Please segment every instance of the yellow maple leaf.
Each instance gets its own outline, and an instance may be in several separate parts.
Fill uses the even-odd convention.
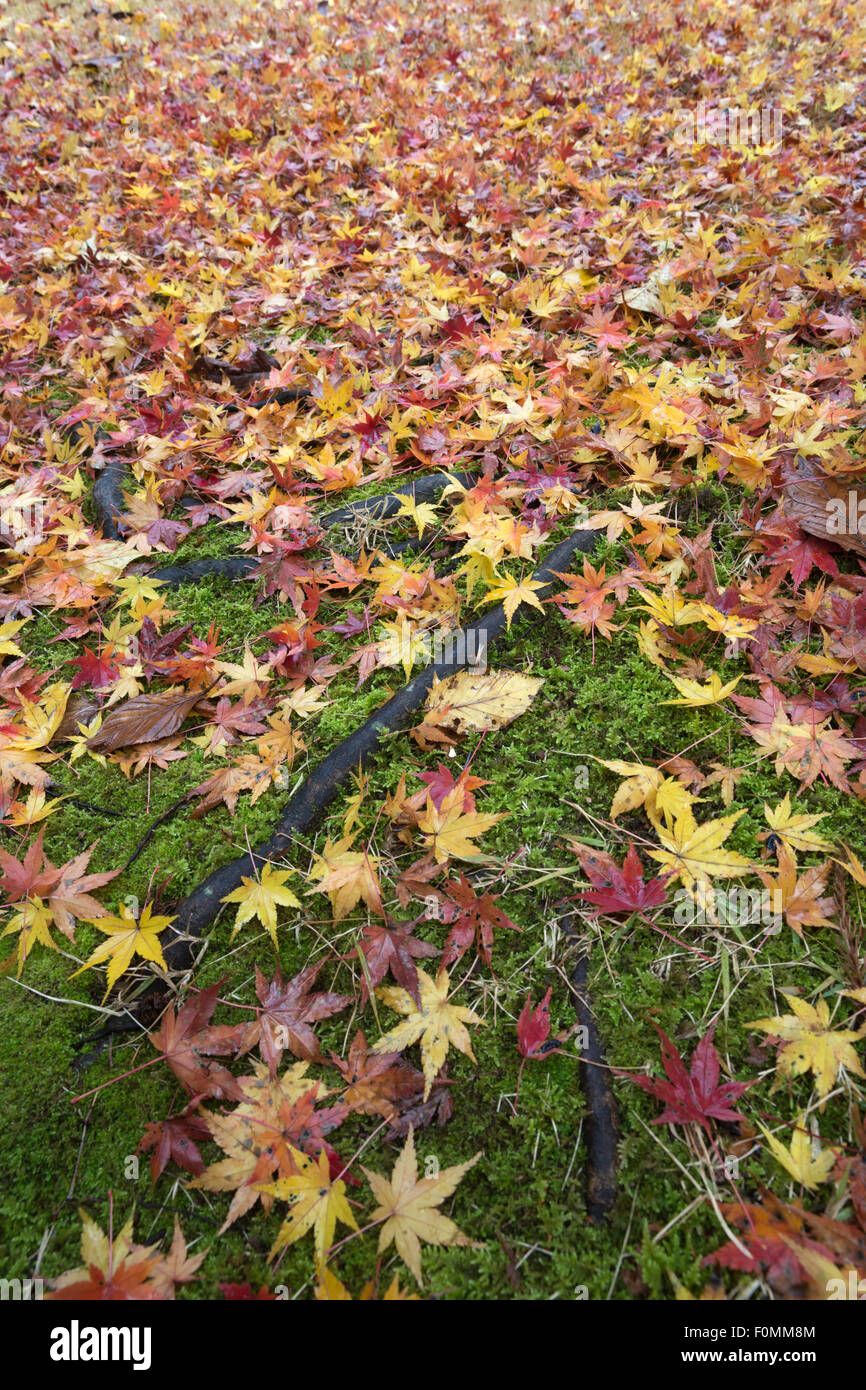
[[[19,620],[10,620],[0,623],[0,655],[22,656],[23,654],[15,642],[10,639],[24,626],[28,619]]]
[[[228,684],[220,687],[219,692],[220,697],[234,694],[241,694],[245,705],[262,696],[266,685],[271,679],[271,671],[267,664],[260,664],[248,646],[245,647],[243,664],[220,662],[215,663],[215,668],[231,678]]]
[[[543,612],[543,607],[535,592],[546,587],[542,582],[528,579],[519,581],[512,576],[507,576],[485,595],[485,603],[502,599],[507,623],[507,629],[510,629],[511,619],[519,604],[526,603]]]
[[[340,1179],[331,1180],[328,1156],[324,1149],[314,1158],[290,1147],[289,1154],[297,1172],[267,1184],[256,1184],[256,1190],[290,1202],[290,1210],[275,1240],[269,1255],[271,1259],[281,1250],[304,1236],[309,1230],[313,1229],[315,1254],[318,1262],[324,1264],[327,1252],[332,1243],[337,1220],[357,1231],[357,1223],[345,1195],[347,1185]]]
[[[664,848],[649,853],[672,877],[672,883],[679,879],[687,890],[692,891],[697,884],[707,885],[715,877],[731,878],[750,868],[750,861],[738,853],[723,848],[724,843],[743,811],[701,824],[696,822],[690,808],[686,808],[677,818],[670,829],[656,822],[656,830]]]
[[[640,591],[644,602],[640,605],[659,624],[666,627],[678,628],[702,620],[704,604],[683,598],[674,588],[670,587],[664,593],[653,594],[645,590]]]
[[[300,908],[302,904],[292,891],[283,886],[295,870],[275,870],[268,861],[264,866],[258,879],[242,876],[242,886],[220,900],[224,903],[235,903],[239,904],[230,940],[234,938],[240,927],[255,917],[264,925],[270,936],[275,949],[278,949],[276,909],[277,904]]]
[[[59,949],[51,935],[50,929],[54,921],[54,914],[50,907],[39,897],[28,897],[13,913],[0,935],[0,939],[12,934],[19,933],[17,949],[0,963],[0,973],[7,973],[17,961],[17,976],[20,977],[23,967],[33,945],[38,943],[55,951]]]
[[[362,899],[378,916],[383,914],[380,888],[376,868],[380,860],[366,851],[352,851],[354,836],[345,836],[334,843],[328,838],[321,855],[317,855],[310,871],[310,878],[318,880],[318,886],[309,890],[314,893],[323,893],[329,895],[335,921],[340,922]]]
[[[843,845],[846,855],[846,861],[832,860],[847,872],[861,887],[866,887],[866,869],[860,860],[847,845]]]
[[[451,1219],[437,1210],[442,1201],[453,1194],[462,1178],[480,1160],[481,1152],[465,1163],[455,1165],[419,1180],[413,1130],[411,1126],[406,1144],[396,1160],[390,1180],[363,1167],[378,1205],[372,1215],[372,1220],[384,1222],[380,1232],[378,1249],[380,1256],[393,1242],[399,1255],[421,1286],[423,1282],[421,1263],[421,1242],[439,1246],[471,1244]]]
[[[790,1148],[786,1148],[778,1139],[761,1125],[759,1127],[776,1159],[794,1179],[810,1190],[814,1190],[820,1184],[828,1180],[829,1175],[836,1162],[836,1154],[831,1150],[821,1150],[813,1155],[813,1144],[811,1136],[805,1126],[805,1114],[801,1113],[796,1120]]]
[[[437,863],[443,863],[450,858],[473,859],[479,857],[479,850],[472,840],[505,817],[506,813],[486,814],[475,812],[463,814],[464,793],[462,787],[458,786],[444,797],[438,807],[428,793],[425,813],[418,819],[418,828],[422,831],[426,846],[432,850]]]
[[[173,916],[152,916],[150,903],[144,906],[138,919],[128,905],[122,905],[118,916],[106,916],[95,919],[84,919],[104,933],[108,939],[97,946],[87,961],[71,978],[96,965],[109,960],[105,998],[115,982],[127,969],[136,955],[155,963],[167,972],[158,937],[161,932],[175,920]]]
[[[436,510],[432,505],[423,503],[416,503],[413,493],[401,501],[396,517],[409,519],[416,528],[419,539],[426,528],[435,526],[438,520]]]
[[[811,829],[825,817],[826,813],[811,815],[792,813],[790,795],[786,794],[783,800],[774,809],[764,802],[764,814],[771,831],[760,834],[759,839],[766,840],[771,834],[796,858],[796,851],[823,853],[832,850],[834,846]]]
[[[382,987],[375,993],[391,1008],[407,1017],[376,1042],[371,1050],[375,1053],[399,1052],[420,1041],[425,1086],[424,1099],[428,1098],[434,1080],[445,1061],[450,1043],[475,1062],[470,1036],[464,1024],[468,1023],[483,1026],[483,1021],[471,1010],[463,1006],[451,1004],[448,999],[450,980],[445,968],[441,969],[434,983],[426,972],[418,968],[420,1007],[406,990],[395,986]]]
[[[777,1066],[780,1076],[797,1076],[812,1070],[816,1078],[816,1091],[823,1098],[831,1091],[840,1070],[847,1070],[866,1079],[866,1075],[852,1046],[866,1031],[866,1025],[858,1031],[830,1029],[829,1007],[824,999],[819,999],[816,1008],[797,996],[784,994],[794,1013],[747,1022],[746,1026],[758,1029],[781,1040]]]
[[[669,677],[680,693],[681,698],[661,701],[662,705],[679,705],[691,707],[705,706],[721,702],[731,694],[743,676],[738,676],[724,685],[718,673],[713,671],[706,683],[674,676]]]

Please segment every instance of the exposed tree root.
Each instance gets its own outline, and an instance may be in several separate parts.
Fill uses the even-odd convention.
[[[92,491],[94,506],[104,537],[118,541],[123,539],[123,532],[119,523],[126,506],[122,490],[122,482],[126,465],[125,459],[118,455],[109,460],[96,478]]]
[[[210,557],[177,565],[160,567],[152,571],[150,577],[173,587],[195,582],[210,575],[218,575],[233,579],[241,579],[258,571],[260,561],[258,557],[249,555],[237,555],[225,557]]]
[[[577,955],[571,982],[575,1012],[579,1025],[585,1032],[586,1041],[580,1052],[580,1081],[588,1112],[586,1120],[588,1172],[586,1202],[589,1219],[595,1224],[605,1221],[614,1207],[617,1194],[616,1177],[619,1130],[618,1113],[612,1089],[610,1069],[605,1058],[587,986],[589,955],[587,943],[575,935],[573,918],[570,914],[562,923],[563,934],[576,941]]]
[[[314,769],[284,807],[271,836],[261,844],[211,873],[176,909],[175,920],[164,938],[163,953],[170,970],[186,971],[192,963],[192,943],[216,920],[224,897],[242,885],[242,878],[257,876],[268,861],[278,860],[290,850],[298,837],[313,828],[352,774],[372,760],[384,738],[400,730],[423,702],[436,677],[441,679],[466,667],[472,655],[503,632],[507,625],[504,607],[499,604],[476,623],[453,634],[453,658],[434,663],[422,670]],[[595,532],[575,530],[553,550],[532,578],[544,586],[535,592],[542,598],[557,586],[555,572],[567,569],[576,551],[591,552],[597,539]],[[119,1019],[84,1042],[107,1038],[113,1033],[130,1031],[136,1024],[131,1019]],[[162,988],[156,980],[144,996]]]
[[[318,522],[325,529],[339,525],[346,525],[364,518],[373,521],[383,520],[397,513],[403,501],[410,496],[416,503],[435,497],[450,483],[456,480],[467,487],[476,480],[476,475],[464,472],[452,475],[441,473],[427,475],[410,482],[390,493],[367,498],[325,514]],[[212,574],[237,580],[256,573],[259,567],[259,558],[251,555],[206,558],[181,564],[160,567],[152,571],[152,577],[173,587],[195,582]],[[418,537],[400,541],[381,540],[376,546],[390,557],[413,552],[422,544]]]
[[[413,498],[415,502],[428,501],[440,494],[449,483],[456,481],[467,488],[477,481],[477,473],[464,471],[456,474],[439,473],[429,474],[407,482],[390,493],[369,497],[327,513],[319,520],[323,528],[351,524],[363,516],[375,521],[384,520],[396,514],[407,497]]]

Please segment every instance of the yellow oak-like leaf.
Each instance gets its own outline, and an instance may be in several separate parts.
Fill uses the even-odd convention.
[[[425,1082],[424,1100],[428,1098],[433,1081],[446,1060],[450,1044],[474,1061],[470,1036],[464,1024],[483,1025],[483,1021],[471,1009],[449,1002],[450,981],[446,970],[440,970],[435,982],[419,967],[418,974],[420,1007],[406,990],[395,986],[386,986],[376,991],[378,997],[393,1010],[406,1016],[404,1020],[375,1043],[371,1050],[376,1053],[400,1052],[420,1041]]]
[[[471,1244],[454,1222],[437,1210],[440,1204],[455,1191],[462,1178],[480,1159],[481,1151],[465,1163],[454,1165],[436,1174],[419,1178],[413,1131],[411,1126],[406,1143],[395,1163],[390,1180],[363,1167],[378,1205],[372,1215],[372,1221],[383,1221],[378,1247],[380,1255],[394,1242],[399,1255],[421,1286],[423,1282],[421,1262],[421,1243],[442,1246]]]
[[[528,709],[542,685],[542,680],[510,671],[488,671],[483,674],[466,670],[434,683],[426,700],[429,721],[460,733],[505,727]]]

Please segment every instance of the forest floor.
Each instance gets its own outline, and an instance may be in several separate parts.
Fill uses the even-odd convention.
[[[6,550],[0,601],[0,923],[9,953],[0,982],[0,1273],[111,1284],[120,1264],[181,1298],[426,1295],[475,1299],[819,1298],[850,1266],[866,1277],[864,974],[866,606],[862,539],[864,371],[863,40],[850,5],[609,4],[367,4],[140,5],[9,5],[0,17],[0,63],[6,84],[0,258],[3,346],[2,497]],[[207,926],[192,970],[163,969],[172,918],[207,876],[265,841],[303,779],[426,664],[424,639],[476,620],[504,601],[509,624],[486,652],[491,686],[475,670],[456,677],[344,783],[319,820]],[[591,1221],[592,1127],[574,999],[574,963],[588,951],[587,990],[618,1115],[614,1204]],[[419,1256],[404,1228],[388,1243],[377,1184],[411,1144],[445,1220]],[[363,520],[318,530],[324,512],[431,473],[478,473],[372,529]],[[264,1044],[244,1037],[257,1018],[256,980],[290,979],[319,964],[313,991],[340,995],[298,1020],[287,1005]],[[153,1050],[159,1024],[212,986],[220,1001],[186,1066]],[[213,574],[173,588],[150,582],[158,567],[244,553],[263,561],[245,580]],[[539,602],[531,575],[577,526],[596,538]],[[470,1020],[426,1009],[414,1033],[416,968],[438,979]],[[86,1035],[125,1018],[156,975],[160,1005],[100,1050]],[[552,1051],[526,1056],[526,1013],[550,991]],[[120,466],[119,520],[101,510],[92,483]],[[661,1028],[688,1065],[705,1038],[691,1081],[670,1059],[664,1092]],[[761,140],[732,141],[730,112],[757,114]],[[178,1219],[190,1266],[166,1260]],[[136,732],[112,733],[129,700]],[[193,696],[175,721],[168,700]]]

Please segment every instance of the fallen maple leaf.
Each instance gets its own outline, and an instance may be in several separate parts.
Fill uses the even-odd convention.
[[[53,1300],[90,1301],[162,1300],[173,1296],[173,1284],[164,1277],[156,1277],[160,1264],[158,1245],[142,1246],[133,1241],[133,1216],[129,1218],[112,1241],[82,1208],[78,1210],[82,1225],[81,1245],[82,1267],[71,1270],[50,1281],[51,1291],[46,1297]]]
[[[483,1021],[469,1008],[448,1003],[450,983],[448,972],[444,968],[439,971],[435,982],[422,970],[417,970],[420,986],[420,1008],[408,992],[396,987],[383,987],[377,991],[377,996],[398,1013],[406,1015],[405,1020],[376,1042],[372,1050],[376,1053],[401,1051],[420,1040],[423,1070],[426,1082],[423,1099],[428,1099],[434,1079],[445,1061],[450,1043],[475,1062],[470,1037],[464,1025],[468,1023],[483,1026]]]
[[[316,1260],[324,1264],[338,1220],[357,1231],[357,1223],[345,1195],[347,1185],[340,1179],[331,1180],[327,1155],[322,1153],[314,1159],[294,1149],[291,1156],[297,1172],[269,1184],[258,1184],[258,1190],[290,1203],[290,1210],[272,1246],[269,1257],[273,1259],[280,1250],[291,1244],[313,1229]]]
[[[858,1031],[829,1029],[830,1018],[828,1004],[822,997],[815,1008],[805,1000],[782,991],[794,1013],[747,1022],[745,1026],[758,1029],[781,1041],[777,1065],[780,1076],[798,1076],[810,1071],[815,1075],[817,1095],[825,1098],[833,1087],[840,1070],[847,1070],[866,1079],[866,1075],[851,1044],[866,1035],[866,1024]]]
[[[671,883],[679,879],[690,892],[697,885],[708,885],[714,877],[728,878],[739,875],[750,867],[750,861],[738,853],[721,848],[743,811],[699,825],[688,807],[675,819],[672,829],[668,830],[660,823],[656,823],[656,831],[664,849],[649,851],[651,857],[661,864],[669,873]]]
[[[778,1139],[761,1125],[758,1126],[775,1158],[794,1179],[810,1190],[814,1190],[820,1184],[828,1180],[830,1173],[836,1162],[836,1154],[831,1150],[825,1150],[813,1155],[813,1140],[806,1127],[806,1118],[803,1112],[795,1121],[790,1147],[786,1148]]]
[[[418,1003],[419,998],[416,959],[433,957],[440,954],[437,946],[413,936],[413,923],[398,923],[393,928],[376,923],[368,923],[362,928],[360,945],[348,957],[363,956],[364,966],[361,984],[361,1000],[365,1003],[371,991],[379,985],[389,971],[398,984],[404,987]]]
[[[166,973],[168,968],[164,960],[158,936],[175,918],[167,916],[152,916],[150,903],[144,905],[138,919],[127,904],[121,905],[119,915],[86,919],[109,938],[96,948],[85,963],[71,978],[96,965],[109,960],[105,998],[116,981],[128,968],[136,955],[159,966]]]
[[[458,787],[443,798],[438,808],[428,794],[425,814],[418,819],[418,828],[422,831],[426,846],[431,850],[438,863],[443,863],[450,858],[479,859],[479,850],[471,841],[504,818],[506,814],[463,813],[463,791]]]
[[[663,1065],[669,1080],[665,1081],[616,1069],[616,1073],[635,1083],[643,1090],[665,1103],[665,1111],[652,1123],[657,1124],[683,1125],[695,1122],[711,1135],[710,1119],[726,1122],[744,1121],[745,1117],[731,1108],[731,1103],[754,1083],[727,1082],[719,1086],[720,1062],[713,1041],[714,1027],[710,1029],[698,1043],[692,1057],[690,1071],[686,1071],[681,1055],[669,1037],[657,1025],[653,1024],[661,1040]]]
[[[742,677],[738,676],[724,685],[717,672],[712,671],[707,682],[703,684],[698,681],[673,676],[669,677],[680,693],[680,698],[661,701],[662,705],[698,707],[719,703],[733,693]]]
[[[352,1002],[348,996],[334,993],[309,993],[324,962],[320,960],[302,969],[292,980],[284,982],[279,966],[272,980],[268,981],[256,966],[256,993],[261,1005],[256,1020],[244,1028],[241,1052],[247,1052],[258,1043],[263,1058],[274,1073],[286,1047],[300,1059],[319,1059],[319,1045],[310,1024],[328,1018]]]
[[[819,927],[833,927],[838,926],[827,916],[838,911],[834,897],[823,897],[829,872],[829,864],[807,869],[799,878],[793,856],[782,847],[778,854],[778,869],[775,876],[759,865],[756,871],[772,898],[773,914],[783,913],[788,923],[801,938],[804,926]]]
[[[390,1180],[363,1167],[377,1205],[370,1220],[384,1222],[380,1233],[378,1249],[380,1255],[394,1242],[399,1255],[422,1287],[423,1281],[421,1262],[421,1242],[434,1245],[467,1245],[472,1243],[459,1230],[455,1223],[436,1209],[445,1198],[453,1194],[462,1178],[481,1159],[481,1151],[467,1162],[444,1169],[436,1175],[419,1179],[413,1129],[410,1129],[405,1146],[395,1163]]]
[[[622,868],[606,853],[592,850],[576,841],[569,841],[569,846],[580,860],[581,866],[593,885],[593,890],[581,890],[580,897],[604,912],[623,912],[644,914],[649,908],[661,906],[668,900],[665,889],[666,877],[644,880],[641,862],[634,845],[630,843]]]
[[[221,902],[239,904],[230,938],[231,941],[243,925],[254,917],[263,923],[273,943],[274,949],[278,951],[276,905],[302,908],[299,899],[283,883],[294,874],[294,870],[275,870],[268,861],[262,868],[258,878],[242,877],[242,886],[222,898]]]
[[[242,1100],[246,1097],[238,1081],[226,1068],[204,1059],[213,1056],[235,1055],[239,1052],[245,1025],[209,1026],[223,981],[218,981],[215,985],[192,994],[176,1013],[170,1007],[166,1010],[159,1029],[148,1034],[149,1041],[165,1058],[172,1071],[190,1095]]]
[[[792,812],[790,795],[786,794],[774,809],[764,802],[764,815],[770,830],[759,835],[758,839],[779,841],[793,856],[797,851],[821,853],[832,851],[833,845],[812,829],[825,817],[826,813],[811,815]]]
[[[320,880],[310,893],[324,893],[330,897],[335,922],[339,922],[362,900],[376,913],[383,915],[381,895],[376,869],[379,860],[365,851],[352,851],[354,836],[346,835],[335,843],[328,839],[321,854],[317,855],[310,870],[310,878]]]
[[[444,884],[443,891],[456,910],[443,951],[442,965],[448,969],[463,956],[474,940],[477,945],[478,955],[490,967],[494,930],[499,929],[508,929],[520,932],[520,928],[495,905],[498,900],[498,896],[488,893],[478,896],[465,875],[461,873],[458,881]]]
[[[205,1164],[198,1147],[198,1142],[209,1137],[210,1132],[205,1119],[193,1112],[200,1102],[196,1096],[183,1112],[168,1117],[163,1121],[149,1123],[137,1147],[137,1153],[150,1153],[150,1170],[153,1185],[165,1169],[169,1161],[173,1161],[185,1171],[198,1175],[205,1171]]]

